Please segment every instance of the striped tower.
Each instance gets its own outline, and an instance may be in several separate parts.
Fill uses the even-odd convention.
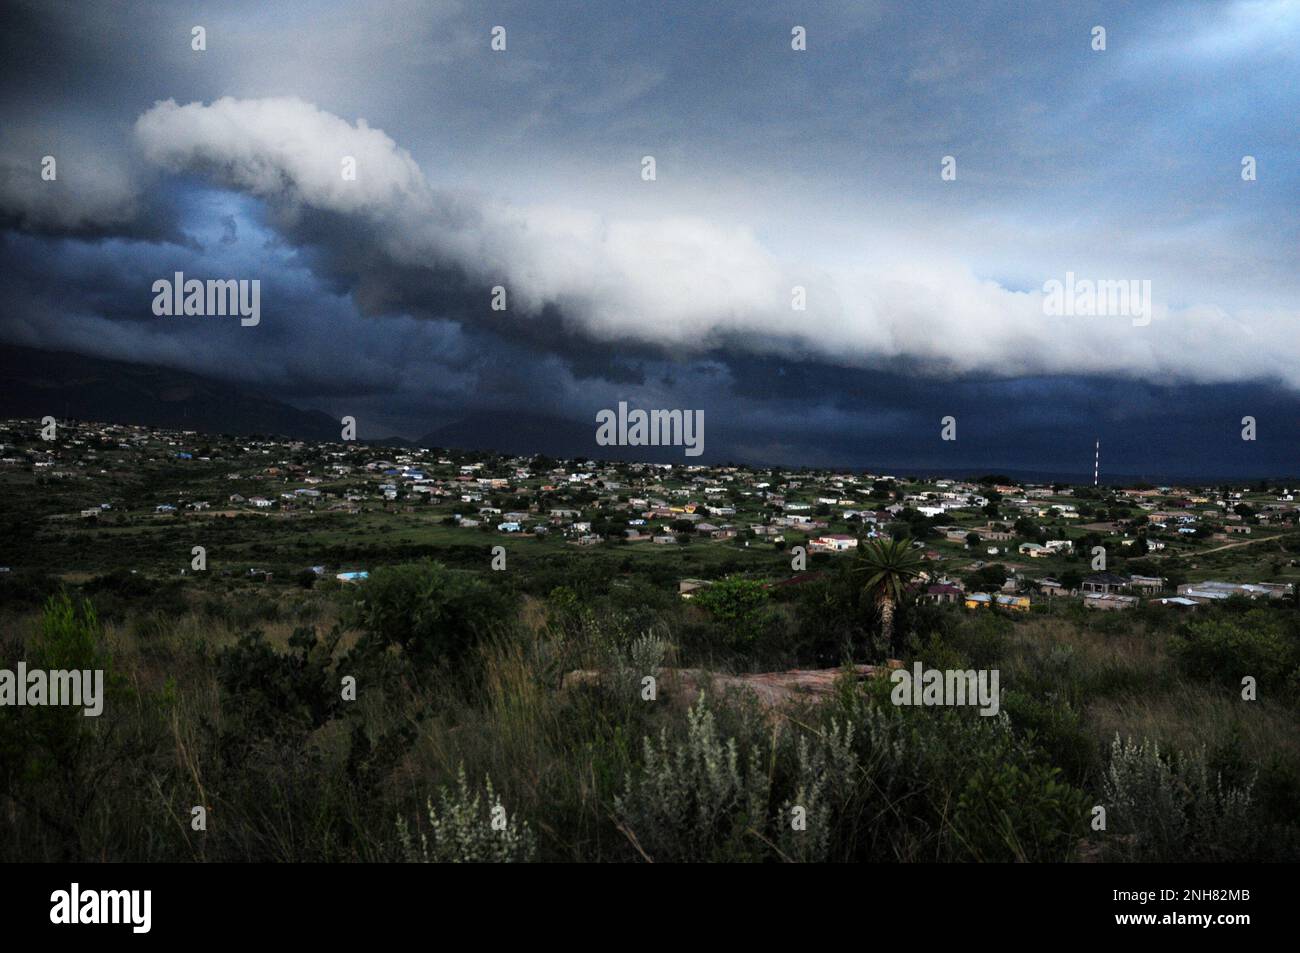
[[[1096,442],[1094,464],[1094,487],[1097,487],[1099,482],[1099,447],[1100,445],[1099,440]]]

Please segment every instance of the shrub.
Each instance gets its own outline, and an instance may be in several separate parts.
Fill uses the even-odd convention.
[[[1239,686],[1244,676],[1254,676],[1262,686],[1274,688],[1279,693],[1284,691],[1287,677],[1300,661],[1294,638],[1289,638],[1277,616],[1265,610],[1254,610],[1239,618],[1215,618],[1191,622],[1179,633],[1169,639],[1169,652],[1178,664],[1193,676]]]
[[[846,719],[851,725],[858,767],[857,780],[839,821],[835,843],[841,859],[860,861],[905,860],[1058,861],[1069,857],[1085,829],[1085,795],[1062,780],[1037,750],[1015,735],[1006,716],[984,717],[963,710],[898,709],[888,703],[889,683],[882,679],[869,683],[866,691],[843,690],[821,716]]]
[[[416,662],[436,662],[450,666],[459,663],[493,626],[504,622],[511,612],[510,602],[496,589],[472,575],[450,569],[433,561],[377,569],[361,587],[361,598],[355,608],[355,620],[376,646],[398,646]]]
[[[707,611],[715,623],[722,641],[732,646],[742,647],[759,641],[773,621],[768,590],[760,582],[731,576],[695,593],[694,603]]]
[[[751,829],[764,827],[769,793],[768,779],[761,769],[758,750],[753,746],[743,761],[736,738],[723,738],[702,694],[688,712],[686,738],[679,742],[671,741],[665,728],[656,743],[644,738],[644,763],[640,772],[627,774],[624,793],[614,799],[615,814],[628,839],[654,861],[695,861],[757,859],[760,853],[760,841],[748,835]]]
[[[1067,859],[1075,847],[1087,806],[1085,794],[1060,779],[1060,769],[1039,763],[998,762],[990,758],[977,763],[967,777],[958,797],[952,822],[967,851],[977,860],[1000,860],[1035,861]]]
[[[635,638],[625,646],[616,646],[610,649],[608,667],[616,685],[621,689],[631,692],[634,697],[640,690],[642,681],[646,676],[655,677],[659,675],[668,647],[667,643],[652,632],[647,632]]]
[[[1008,691],[1003,695],[1002,706],[1014,728],[1023,733],[1028,742],[1043,752],[1050,763],[1062,768],[1065,777],[1075,784],[1083,784],[1093,778],[1100,765],[1102,748],[1086,730],[1080,713],[1064,699],[1045,701],[1017,691]]]
[[[31,667],[47,669],[97,669],[107,667],[107,652],[102,643],[103,634],[95,609],[87,599],[76,605],[66,591],[61,591],[58,595],[50,597],[46,602],[39,633],[33,641]]]
[[[1262,829],[1253,798],[1254,776],[1237,787],[1225,783],[1221,774],[1211,770],[1204,749],[1182,754],[1162,755],[1158,745],[1151,741],[1122,741],[1117,734],[1111,748],[1111,757],[1104,784],[1105,805],[1108,810],[1107,851],[1124,859],[1147,861],[1194,860],[1242,861],[1255,859],[1262,845]]]
[[[427,802],[428,832],[420,831],[417,842],[412,836],[405,819],[399,816],[397,823],[399,841],[408,860],[429,863],[492,863],[532,861],[536,855],[536,840],[527,823],[507,815],[499,795],[494,791],[490,778],[485,778],[484,792],[472,791],[468,784],[465,769],[460,766],[455,790],[443,787],[436,807],[431,796]]]
[[[805,862],[818,862],[828,859],[834,824],[853,792],[859,771],[853,748],[853,726],[848,724],[841,726],[832,719],[828,730],[816,736],[800,735],[795,743],[796,770],[791,794],[783,803],[775,821],[777,847],[784,859]],[[795,811],[802,811],[802,816],[796,817]]]

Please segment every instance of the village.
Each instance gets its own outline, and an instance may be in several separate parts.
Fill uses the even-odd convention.
[[[996,475],[972,479],[880,473],[516,457],[441,449],[209,435],[115,424],[60,422],[55,441],[44,440],[37,421],[8,421],[0,427],[0,472],[11,519],[35,520],[33,532],[8,534],[0,555],[0,573],[29,569],[66,576],[101,571],[133,552],[132,570],[184,576],[199,568],[262,583],[310,574],[345,584],[366,580],[373,561],[351,555],[356,543],[375,542],[375,560],[455,552],[463,564],[486,563],[494,545],[522,555],[591,548],[636,560],[663,560],[682,569],[675,584],[686,600],[720,576],[743,572],[783,586],[816,577],[833,560],[851,556],[863,539],[907,538],[925,559],[914,594],[927,601],[1019,613],[1063,599],[1100,611],[1123,611],[1150,601],[1183,610],[1226,598],[1273,599],[1295,597],[1298,506],[1291,486],[1101,486],[1017,483]],[[204,547],[204,566],[192,561],[192,546]]]

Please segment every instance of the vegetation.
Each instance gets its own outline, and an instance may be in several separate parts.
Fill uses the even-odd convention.
[[[1053,488],[1032,517],[1015,514],[1005,476],[989,476],[978,506],[929,517],[912,505],[940,488],[914,478],[851,482],[822,497],[835,475],[711,472],[708,478],[611,465],[578,482],[547,472],[555,461],[425,453],[438,500],[371,493],[391,477],[381,449],[211,441],[181,464],[162,437],[128,433],[80,437],[84,467],[49,465],[36,436],[5,434],[31,460],[0,471],[0,668],[104,670],[103,715],[50,706],[0,708],[0,861],[1003,861],[1290,860],[1300,853],[1300,604],[1294,598],[1226,599],[1184,610],[1152,600],[1125,612],[1087,611],[1077,599],[1038,597],[1024,613],[925,601],[925,584],[943,576],[989,592],[1037,570],[1073,590],[1088,572],[1092,546],[1103,546],[1111,568],[1166,579],[1300,580],[1294,512],[1275,507],[1280,488],[1249,490],[1236,514],[1257,534],[1227,541],[1161,527],[1109,488]],[[895,706],[885,660],[934,669],[999,671],[1000,713],[985,718],[970,706]],[[735,677],[792,670],[842,670],[831,693],[765,705]],[[270,510],[154,512],[164,493],[178,502],[267,494],[283,499]],[[457,520],[473,507],[530,511],[543,531],[520,535]],[[639,480],[665,501],[647,522],[632,505]],[[1046,538],[1074,544],[1031,560],[1015,547]],[[856,554],[815,551],[820,532],[857,542]],[[319,487],[320,506],[282,498]],[[806,511],[821,527],[776,520]],[[206,547],[206,568],[192,563],[195,541]],[[342,570],[368,571],[365,581],[340,581]],[[1114,532],[1090,519],[1124,520]],[[849,666],[875,664],[872,678]]]
[[[800,636],[810,613],[859,625],[857,575],[848,570],[778,599],[732,582],[701,603],[671,598],[640,616],[620,579],[599,587],[579,578],[539,600],[519,580],[463,579],[439,564],[422,561],[344,588],[286,586],[252,618],[238,611],[245,595],[210,596],[160,620],[145,597],[117,622],[102,623],[89,603],[69,593],[7,616],[4,663],[109,669],[112,697],[99,719],[61,708],[10,709],[0,721],[1,859],[157,860],[705,861],[1286,859],[1297,857],[1300,762],[1295,664],[1300,618],[1291,605],[1207,607],[1192,619],[1157,610],[1123,618],[1066,609],[1023,618],[900,602],[896,637],[903,659],[945,668],[998,667],[1004,691],[1003,713],[987,719],[968,709],[900,708],[890,704],[886,680],[843,681],[832,698],[775,716],[744,692],[702,694],[673,682],[668,665],[741,671],[778,660],[814,665],[824,645]],[[1259,701],[1243,702],[1230,659],[1242,658],[1259,681]],[[1092,830],[1093,806],[1106,806],[1107,830]],[[644,675],[659,676],[659,695],[643,699]],[[844,659],[870,652],[849,634]],[[565,676],[576,670],[607,676],[575,684]],[[206,830],[192,826],[196,806],[206,807]],[[774,641],[797,647],[791,656],[765,646]],[[744,620],[763,619],[757,642]],[[347,675],[356,680],[355,701],[343,691]]]
[[[889,648],[895,648],[894,617],[895,608],[905,600],[907,586],[922,572],[922,560],[912,547],[909,538],[897,539],[879,539],[864,541],[858,548],[855,569],[860,578],[863,591],[879,609],[882,640]]]

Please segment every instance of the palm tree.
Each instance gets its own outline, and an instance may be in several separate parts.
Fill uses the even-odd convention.
[[[887,647],[894,647],[894,609],[903,599],[907,585],[921,573],[922,560],[908,539],[874,539],[860,541],[853,571],[861,581],[862,592],[879,606],[882,636]]]

